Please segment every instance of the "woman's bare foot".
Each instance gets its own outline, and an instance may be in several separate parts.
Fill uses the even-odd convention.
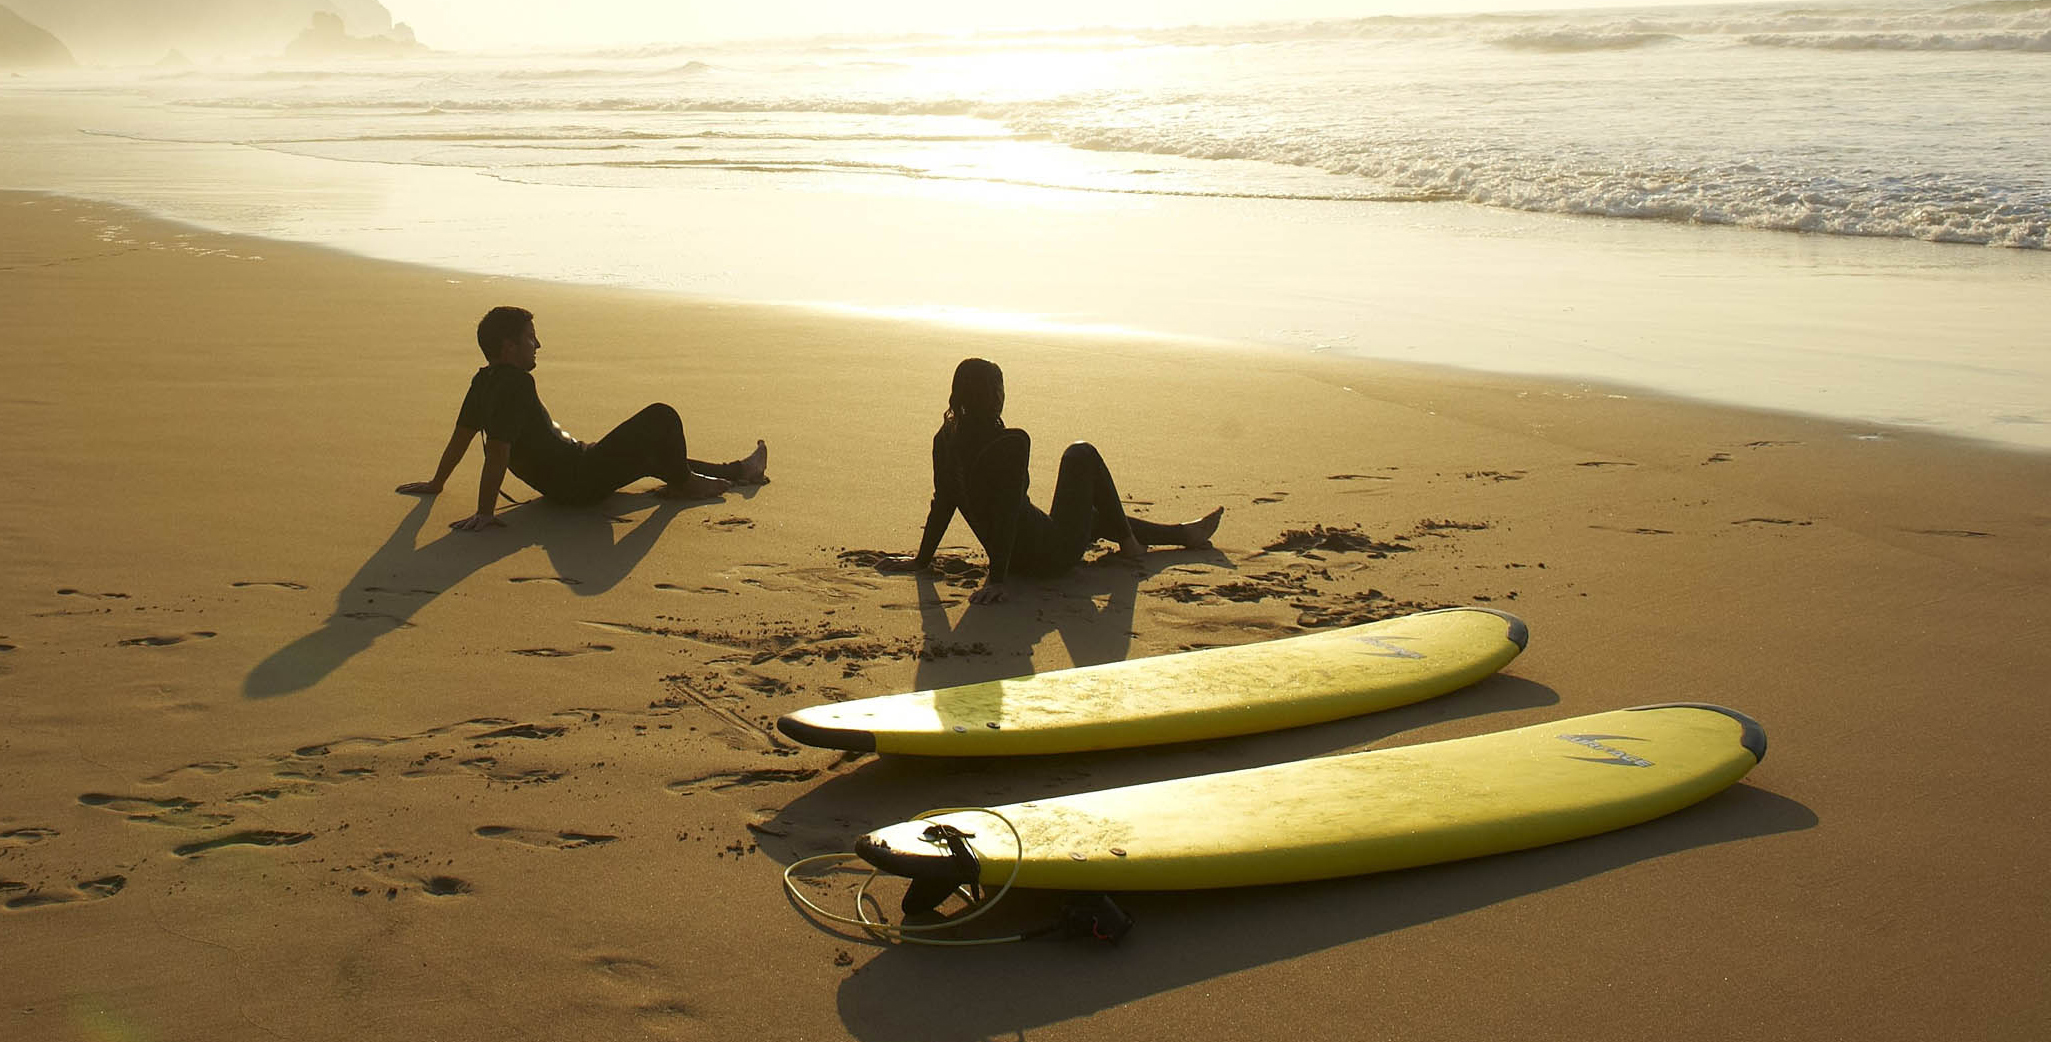
[[[1219,526],[1224,508],[1220,507],[1196,520],[1185,522],[1179,526],[1181,533],[1180,545],[1187,548],[1210,548],[1211,539]]]
[[[769,483],[766,471],[768,453],[765,441],[758,439],[756,449],[747,457],[734,461],[734,465],[741,468],[741,475],[734,483],[741,485],[760,485]]]
[[[672,482],[657,490],[656,495],[666,499],[704,499],[717,498],[729,490],[733,483],[727,480],[694,473],[681,483]]]

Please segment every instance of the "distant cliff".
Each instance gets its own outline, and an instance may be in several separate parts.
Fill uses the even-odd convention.
[[[315,14],[338,19],[342,37],[370,41],[390,39],[394,52],[416,48],[409,28],[394,25],[389,11],[377,0],[75,0],[0,0],[22,17],[64,41],[78,62],[90,64],[155,64],[172,49],[201,63],[220,57],[279,56],[310,30]]]
[[[70,51],[55,35],[27,21],[7,7],[0,7],[0,70],[10,70],[75,66],[76,62]]]

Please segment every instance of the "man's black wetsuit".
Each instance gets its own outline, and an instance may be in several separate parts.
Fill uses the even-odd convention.
[[[557,425],[539,399],[531,373],[509,365],[492,364],[476,372],[459,412],[458,425],[485,433],[489,440],[512,443],[507,470],[551,500],[571,504],[595,503],[613,491],[637,479],[652,476],[674,484],[686,480],[691,472],[734,480],[742,478],[739,464],[710,464],[688,459],[681,419],[672,407],[662,404],[650,405],[595,443],[581,443]]]
[[[1058,574],[1078,563],[1087,547],[1098,538],[1122,542],[1130,535],[1159,536],[1165,527],[1126,516],[1106,463],[1089,442],[1074,442],[1063,451],[1051,512],[1040,511],[1027,498],[1030,437],[1021,429],[1000,427],[980,434],[941,428],[933,442],[934,491],[917,560],[931,561],[957,509],[965,517],[990,558],[989,582],[1004,582],[1010,571],[1039,576]]]

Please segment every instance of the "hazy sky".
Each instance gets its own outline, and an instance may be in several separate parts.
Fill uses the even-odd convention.
[[[1082,25],[1178,25],[1314,18],[1357,18],[1371,15],[1612,6],[1656,6],[1680,0],[1274,0],[1036,0],[1031,5],[982,3],[966,0],[576,0],[382,0],[396,21],[408,22],[427,46],[445,50],[614,43],[644,43],[840,33],[944,32],[1007,27],[1049,28]]]

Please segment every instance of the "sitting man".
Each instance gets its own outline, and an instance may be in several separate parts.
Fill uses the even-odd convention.
[[[671,406],[651,404],[595,443],[581,443],[557,426],[538,397],[532,373],[540,347],[530,311],[514,307],[496,307],[486,314],[477,327],[476,340],[488,363],[473,378],[433,480],[403,484],[395,491],[411,494],[438,494],[480,430],[486,435],[476,514],[452,523],[450,527],[468,532],[505,524],[494,515],[503,477],[508,470],[551,501],[568,504],[594,504],[620,487],[647,475],[668,483],[657,494],[673,498],[707,498],[720,495],[735,484],[766,484],[767,445],[759,439],[753,453],[744,459],[717,465],[689,459],[681,418]]]

